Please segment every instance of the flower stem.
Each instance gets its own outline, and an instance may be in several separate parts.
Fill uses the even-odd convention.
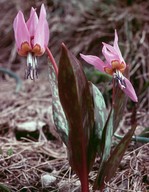
[[[89,187],[88,178],[87,177],[83,177],[81,181],[81,191],[84,192],[89,192]]]
[[[112,99],[112,105],[114,108],[115,102],[115,79],[113,77],[113,86]]]
[[[56,75],[57,77],[58,75],[58,68],[55,60],[49,48],[47,47],[46,46],[46,50],[49,58],[54,68]]]

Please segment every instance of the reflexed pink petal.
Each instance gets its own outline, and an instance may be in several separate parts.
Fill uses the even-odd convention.
[[[21,11],[19,11],[14,21],[13,25],[15,36],[15,38],[18,50],[19,49],[21,49],[21,44],[25,42],[27,42],[30,46],[30,35],[27,27],[25,21],[23,14]]]
[[[102,72],[104,72],[104,68],[106,65],[104,63],[99,57],[91,55],[86,55],[80,54],[81,58],[83,59],[88,63],[92,65],[97,69]]]
[[[123,58],[120,50],[118,44],[118,37],[116,29],[115,31],[115,35],[114,44],[114,48],[116,51],[119,57],[120,61],[125,63],[124,59]]]
[[[107,45],[104,44],[103,49],[102,47],[102,52],[108,63],[109,64],[111,65],[111,61],[114,60],[119,60],[118,54],[117,56],[115,53],[116,52],[112,52],[107,49]]]
[[[34,39],[34,45],[38,44],[39,45],[40,45],[43,50],[44,51],[45,51],[45,47],[47,46],[49,39],[49,31],[48,24],[46,18],[46,11],[44,5],[42,4],[40,12],[39,20],[35,34]]]
[[[35,33],[37,27],[38,21],[38,17],[36,13],[36,10],[33,8],[32,7],[30,14],[30,18],[28,20],[26,24],[27,26],[31,37],[33,37]]]
[[[138,99],[134,89],[130,81],[126,78],[125,77],[126,88],[122,89],[128,97],[131,97],[129,98],[135,102],[138,102]]]

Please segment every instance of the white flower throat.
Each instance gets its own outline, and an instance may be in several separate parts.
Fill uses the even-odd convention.
[[[33,80],[36,78],[34,77],[38,78],[37,67],[37,59],[35,55],[34,57],[34,54],[30,52],[27,54],[27,65],[26,76],[27,80],[29,77]]]
[[[113,75],[115,79],[117,79],[119,84],[121,88],[121,89],[125,89],[126,87],[125,78],[122,73],[118,70],[116,70],[116,71]]]

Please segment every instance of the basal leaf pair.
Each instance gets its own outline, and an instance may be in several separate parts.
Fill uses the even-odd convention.
[[[105,124],[106,117],[105,112],[105,105],[104,100],[101,94],[95,87],[95,86],[88,82],[85,75],[81,65],[74,55],[69,51],[63,43],[62,47],[62,51],[59,64],[58,83],[59,94],[60,100],[68,122],[69,131],[68,138],[68,145],[67,143],[69,157],[69,161],[72,167],[75,171],[80,179],[82,188],[82,191],[88,191],[88,175],[91,169],[95,159],[101,137],[103,125]],[[99,99],[99,101],[96,100]]]
[[[65,122],[67,122],[68,132],[68,137],[67,144],[64,139],[68,149],[68,155],[69,161],[71,166],[78,176],[81,182],[82,192],[86,192],[89,191],[88,175],[93,165],[97,152],[101,159],[98,173],[94,185],[94,189],[99,189],[103,190],[105,185],[105,181],[108,182],[114,174],[121,160],[135,130],[135,126],[134,126],[115,149],[111,154],[112,139],[114,131],[115,130],[113,125],[118,126],[120,120],[116,120],[116,124],[113,117],[119,113],[123,114],[123,109],[118,102],[114,109],[113,106],[108,116],[103,96],[102,95],[95,85],[87,81],[81,65],[74,55],[68,50],[63,43],[62,50],[59,64],[58,81],[58,85],[59,97],[61,106],[61,110],[64,110],[65,117]],[[54,112],[60,110],[60,107],[54,109]],[[67,138],[66,136],[67,134],[63,134],[62,139]],[[119,91],[116,95],[116,98],[120,96]],[[55,119],[55,123],[57,126],[57,120],[61,119]],[[57,129],[61,129],[58,125],[57,128]],[[121,97],[122,101],[125,98]],[[119,111],[116,109],[120,107]],[[114,164],[111,166],[112,162]]]

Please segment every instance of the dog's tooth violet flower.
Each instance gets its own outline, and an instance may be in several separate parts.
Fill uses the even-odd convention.
[[[92,65],[97,69],[102,72],[106,73],[113,76],[117,80],[120,87],[125,93],[127,96],[131,98],[134,102],[138,102],[138,98],[137,97],[134,89],[131,83],[127,78],[123,76],[123,74],[126,68],[126,64],[123,58],[118,45],[118,38],[116,30],[115,29],[115,33],[114,46],[108,45],[110,44],[103,43],[103,47],[102,52],[106,60],[106,62],[103,62],[99,57],[91,55],[86,55],[80,54],[81,57],[87,62]]]
[[[15,38],[18,54],[22,56],[26,56],[27,58],[27,79],[30,75],[31,80],[35,78],[35,75],[37,78],[37,56],[39,56],[43,55],[45,51],[48,44],[49,38],[49,30],[48,23],[46,19],[46,11],[44,5],[43,3],[40,10],[40,14],[38,19],[38,17],[35,9],[31,7],[30,16],[27,22],[25,22],[24,16],[22,12],[20,10],[14,20],[13,26]]]

